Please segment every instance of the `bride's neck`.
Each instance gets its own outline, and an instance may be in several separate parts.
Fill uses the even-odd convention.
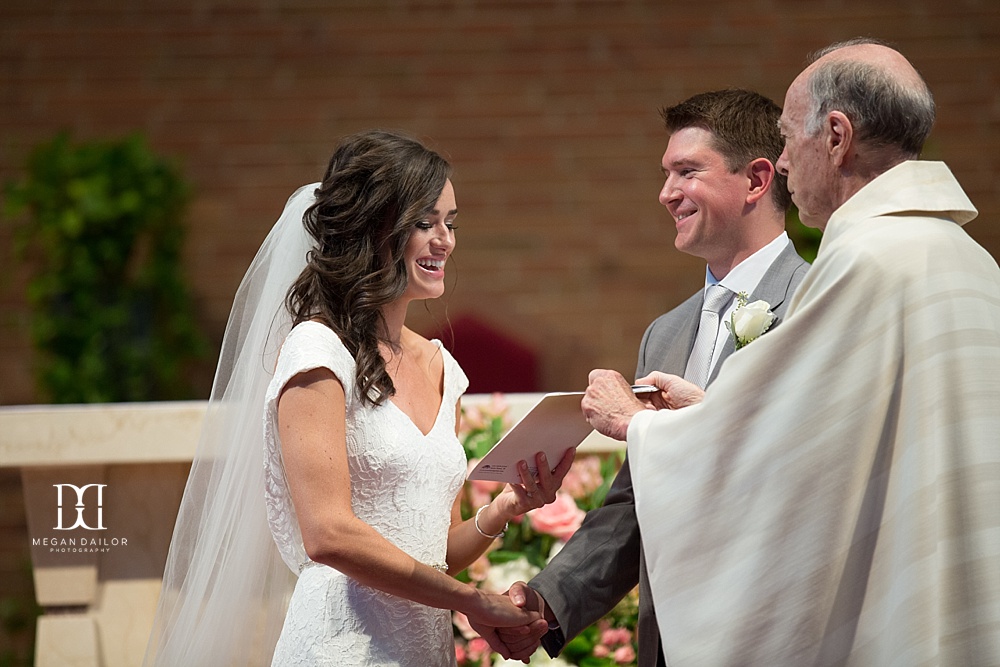
[[[385,328],[384,333],[391,349],[397,352],[402,349],[405,319],[407,310],[407,304],[397,301],[383,307],[382,312]]]

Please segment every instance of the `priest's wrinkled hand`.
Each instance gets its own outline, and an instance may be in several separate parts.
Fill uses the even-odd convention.
[[[705,392],[698,386],[676,375],[669,374],[658,371],[654,372],[642,378],[637,379],[636,383],[656,386],[661,391],[645,395],[656,409],[677,409],[700,403],[703,399]]]
[[[589,385],[581,403],[583,413],[588,422],[598,431],[608,437],[622,441],[626,439],[629,423],[636,413],[653,406],[644,404],[636,398],[629,383],[617,371],[598,369],[590,372]]]

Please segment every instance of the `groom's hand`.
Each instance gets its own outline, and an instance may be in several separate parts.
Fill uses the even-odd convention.
[[[525,625],[499,628],[486,625],[469,618],[470,625],[491,647],[505,659],[515,659],[527,663],[539,645],[540,639],[548,630],[548,625],[545,620],[540,619]],[[528,611],[536,611],[544,615],[544,601],[539,594],[521,582],[517,582],[506,592],[513,604]]]
[[[526,663],[538,648],[541,640],[548,630],[548,622],[550,618],[554,623],[554,617],[547,610],[544,598],[539,593],[522,582],[515,582],[508,591],[508,596],[515,605],[529,611],[536,611],[546,620],[545,624],[538,622],[516,628],[501,628],[497,630],[499,637],[511,653],[511,657]]]

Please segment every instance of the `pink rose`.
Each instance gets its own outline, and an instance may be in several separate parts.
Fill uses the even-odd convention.
[[[455,647],[456,659],[458,664],[460,665],[464,664],[467,656],[464,646],[456,642]]]
[[[486,655],[488,655],[491,650],[487,641],[481,637],[476,637],[469,641],[467,647],[468,653],[468,657],[473,660],[477,660]]]
[[[503,488],[504,484],[501,482],[482,480],[469,480],[466,485],[466,492],[471,507],[475,510],[482,506],[491,502],[494,494]],[[480,461],[477,459],[470,459],[467,464],[467,476]]]
[[[502,393],[493,393],[488,404],[463,406],[460,431],[464,433],[483,429],[497,417],[501,417],[503,429],[506,430],[510,425],[507,415],[509,407]]]
[[[619,664],[629,664],[634,662],[636,658],[636,655],[631,645],[627,645],[619,648],[614,651],[614,660]]]
[[[468,567],[468,574],[471,580],[475,582],[481,582],[486,579],[491,565],[486,554],[484,553]]]
[[[481,429],[486,425],[481,410],[476,406],[463,406],[462,410],[460,430],[465,433]]]
[[[586,513],[577,506],[572,496],[566,493],[558,492],[554,501],[540,508],[532,510],[528,513],[532,527],[537,531],[551,535],[561,540],[568,540],[580,526]]]
[[[631,643],[632,636],[630,631],[625,628],[613,628],[605,630],[602,634],[601,642],[610,646],[615,646],[629,644]]]
[[[453,624],[459,631],[463,638],[470,640],[480,636],[472,627],[466,615],[460,612],[453,612]]]
[[[506,417],[509,407],[506,401],[503,393],[498,392],[494,392],[491,397],[489,408],[484,411],[492,417],[496,417],[501,416],[505,417],[504,422],[504,426],[509,426],[508,421]]]
[[[592,651],[593,656],[599,658],[604,658],[610,656],[610,649],[605,645],[600,643],[595,645]]]
[[[588,455],[575,460],[562,483],[561,489],[576,499],[584,498],[597,489],[604,481],[600,471],[601,463],[599,457],[592,455]]]

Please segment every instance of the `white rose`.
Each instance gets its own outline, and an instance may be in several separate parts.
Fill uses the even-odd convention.
[[[515,560],[500,564],[495,564],[490,567],[482,586],[485,590],[495,593],[501,593],[509,589],[512,584],[518,581],[528,581],[539,572],[540,568],[529,563],[526,558],[520,557]]]
[[[733,315],[734,334],[741,343],[747,344],[766,332],[775,319],[774,314],[770,312],[768,302],[759,300],[736,309]]]
[[[555,658],[550,658],[544,649],[540,648],[531,656],[529,665],[533,667],[572,667],[572,665],[559,657]],[[505,660],[500,656],[496,654],[492,667],[525,667],[521,661],[512,659]]]

